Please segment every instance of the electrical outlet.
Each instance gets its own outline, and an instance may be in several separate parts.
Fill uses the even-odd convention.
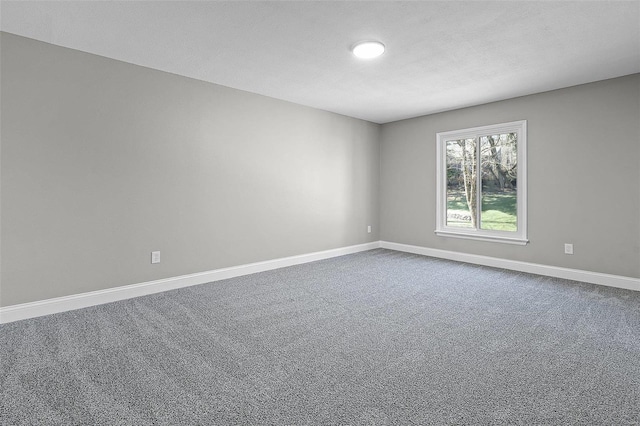
[[[153,264],[160,263],[160,251],[153,251],[151,254],[151,263]]]
[[[367,228],[367,232],[370,233],[372,232],[372,228],[371,225],[368,225]]]
[[[564,246],[564,253],[569,255],[573,255],[574,253],[573,248],[573,244],[565,243]]]

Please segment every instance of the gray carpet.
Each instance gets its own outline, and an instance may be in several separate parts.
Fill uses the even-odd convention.
[[[640,293],[490,268],[379,249],[366,252],[0,326],[0,417],[2,425],[43,424],[113,425],[257,424],[588,424],[609,425],[640,424]]]

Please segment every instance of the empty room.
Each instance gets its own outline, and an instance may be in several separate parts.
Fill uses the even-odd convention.
[[[0,425],[339,425],[640,425],[640,1],[0,1]]]

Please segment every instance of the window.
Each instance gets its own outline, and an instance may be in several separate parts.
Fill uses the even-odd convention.
[[[524,245],[528,242],[526,228],[526,120],[447,132],[437,133],[437,217],[436,234],[441,236],[493,241]]]

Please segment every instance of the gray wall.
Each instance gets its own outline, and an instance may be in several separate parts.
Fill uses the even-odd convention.
[[[378,126],[375,124],[1,33],[0,246],[0,306],[5,306],[367,242],[381,240],[640,278],[640,75],[636,75]],[[529,142],[529,245],[524,247],[435,237],[435,132],[527,118]],[[150,251],[162,250],[162,264],[150,265]],[[574,242],[575,256],[563,255],[564,242]],[[366,234],[367,224],[373,225],[373,234]]]
[[[447,250],[640,278],[640,74],[625,77],[387,124],[382,129],[380,195],[381,240]],[[435,235],[436,163],[436,133],[440,132],[522,119],[528,120],[528,223],[530,244],[522,246],[439,237]],[[563,255],[565,242],[574,244],[574,256]]]
[[[4,306],[351,245],[378,240],[379,183],[379,125],[305,107],[2,33],[1,38],[1,206],[1,269],[0,306]],[[150,265],[150,251],[161,250],[162,263]],[[369,223],[375,232],[366,233]]]

